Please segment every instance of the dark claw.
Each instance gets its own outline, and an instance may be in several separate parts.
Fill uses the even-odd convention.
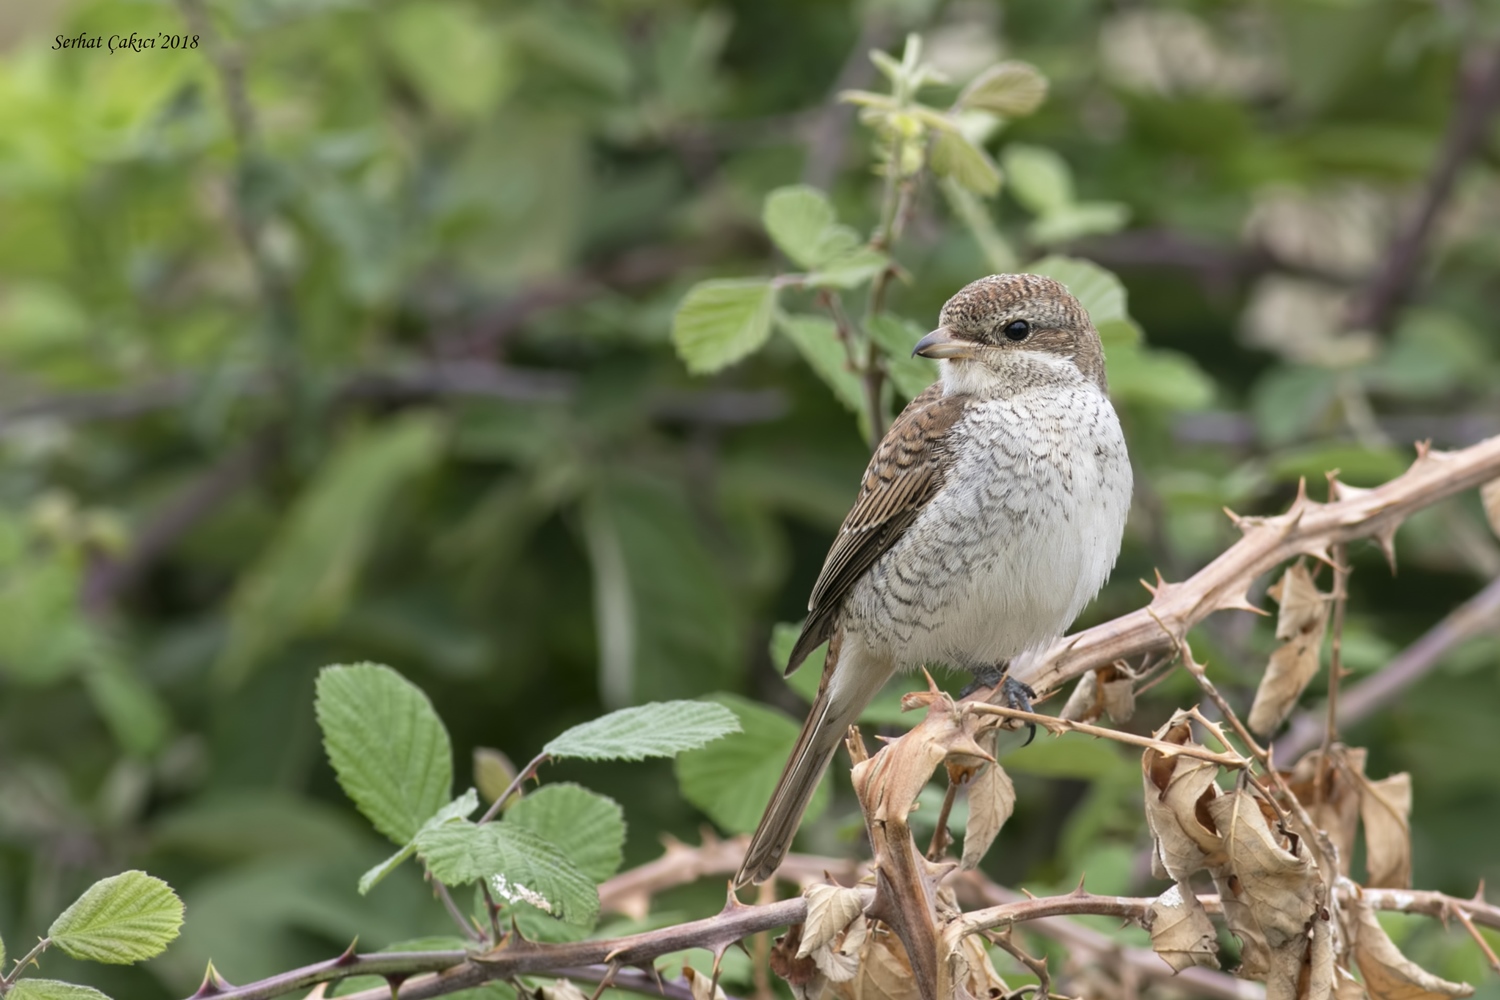
[[[1029,712],[1033,711],[1032,699],[1036,698],[1036,692],[1027,684],[1005,674],[1001,682],[1003,698],[1006,706],[1016,710]],[[1036,733],[1036,724],[1027,722],[1028,738],[1022,746],[1028,746],[1034,740]]]

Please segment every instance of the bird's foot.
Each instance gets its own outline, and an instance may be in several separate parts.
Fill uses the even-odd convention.
[[[974,680],[960,693],[960,699],[980,689],[999,687],[1001,695],[1001,703],[1011,709],[1029,712],[1034,711],[1032,702],[1036,697],[1036,692],[1031,686],[1011,676],[1008,671],[1009,663],[1005,663],[972,669]],[[1034,740],[1037,726],[1033,723],[1027,723],[1028,736],[1023,748]]]

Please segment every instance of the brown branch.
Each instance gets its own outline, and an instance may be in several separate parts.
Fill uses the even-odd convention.
[[[1463,53],[1458,84],[1457,108],[1420,196],[1416,210],[1392,242],[1362,296],[1353,304],[1346,324],[1352,329],[1382,330],[1386,328],[1412,288],[1424,252],[1440,211],[1449,199],[1462,166],[1482,147],[1489,121],[1500,106],[1500,46],[1492,45]]]
[[[1330,546],[1376,535],[1393,528],[1416,510],[1500,476],[1500,439],[1498,435],[1461,451],[1445,453],[1419,448],[1418,458],[1405,474],[1375,489],[1332,503],[1318,503],[1301,493],[1287,514],[1266,518],[1234,517],[1245,537],[1183,583],[1157,583],[1147,607],[1057,641],[1038,655],[1013,660],[1011,670],[1039,691],[1051,690],[1088,670],[1153,651],[1173,650],[1177,638],[1217,610],[1250,608],[1246,594],[1255,579],[1286,560],[1303,554],[1328,559]]]
[[[1393,658],[1381,671],[1345,690],[1340,697],[1339,713],[1344,725],[1361,721],[1393,702],[1404,690],[1433,671],[1450,651],[1463,642],[1486,631],[1500,627],[1500,579],[1496,579]],[[1279,759],[1292,762],[1319,743],[1327,727],[1323,714],[1305,710],[1294,716],[1285,735],[1277,742],[1275,752]]]
[[[1146,749],[1153,749],[1167,756],[1184,756],[1203,760],[1231,770],[1239,770],[1249,766],[1250,760],[1233,753],[1218,753],[1199,746],[1178,744],[1110,728],[982,702],[965,702],[966,707],[978,714],[989,714],[1031,723],[1044,727],[1055,734],[1075,732]]]

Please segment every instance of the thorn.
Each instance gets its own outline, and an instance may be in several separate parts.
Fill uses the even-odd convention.
[[[1087,894],[1084,888],[1084,884],[1086,873],[1081,874],[1077,885],[1073,891],[1073,895],[1082,896]]]
[[[1038,898],[1026,888],[1022,887],[1020,891],[1029,899],[1034,900]]]
[[[1269,617],[1271,613],[1249,601],[1248,594],[1226,598],[1219,604],[1219,610],[1239,610],[1251,612],[1258,615]]]
[[[399,996],[400,989],[402,985],[408,977],[408,973],[391,973],[384,976],[388,984],[392,997]]]
[[[1482,877],[1479,881],[1476,891],[1472,899],[1477,902],[1484,902],[1485,881]]]
[[[1415,448],[1417,457],[1412,466],[1414,466],[1427,459],[1431,450],[1431,439],[1424,439],[1415,442]]]
[[[191,1000],[203,1000],[220,994],[234,988],[232,984],[221,976],[211,961],[209,960],[203,980],[198,990],[193,995]]]
[[[721,910],[719,915],[721,916],[735,912],[739,910],[750,909],[749,905],[742,902],[738,899],[735,887],[732,880],[727,880],[727,897],[724,906]]]
[[[1248,530],[1245,518],[1235,512],[1227,506],[1223,506],[1222,510],[1235,527],[1243,531]]]
[[[356,947],[358,942],[358,937],[356,936],[351,943],[339,957],[335,959],[333,963],[335,967],[342,967],[357,963]]]
[[[941,689],[936,685],[935,681],[929,671],[923,666],[923,673],[928,685],[928,694],[935,697],[943,693]]]

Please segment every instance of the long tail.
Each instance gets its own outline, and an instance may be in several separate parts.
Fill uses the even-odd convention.
[[[822,776],[849,728],[891,673],[855,657],[841,663],[838,656],[839,636],[832,641],[819,691],[789,759],[781,775],[735,879],[735,887],[766,881],[776,871],[789,849],[808,804]]]

